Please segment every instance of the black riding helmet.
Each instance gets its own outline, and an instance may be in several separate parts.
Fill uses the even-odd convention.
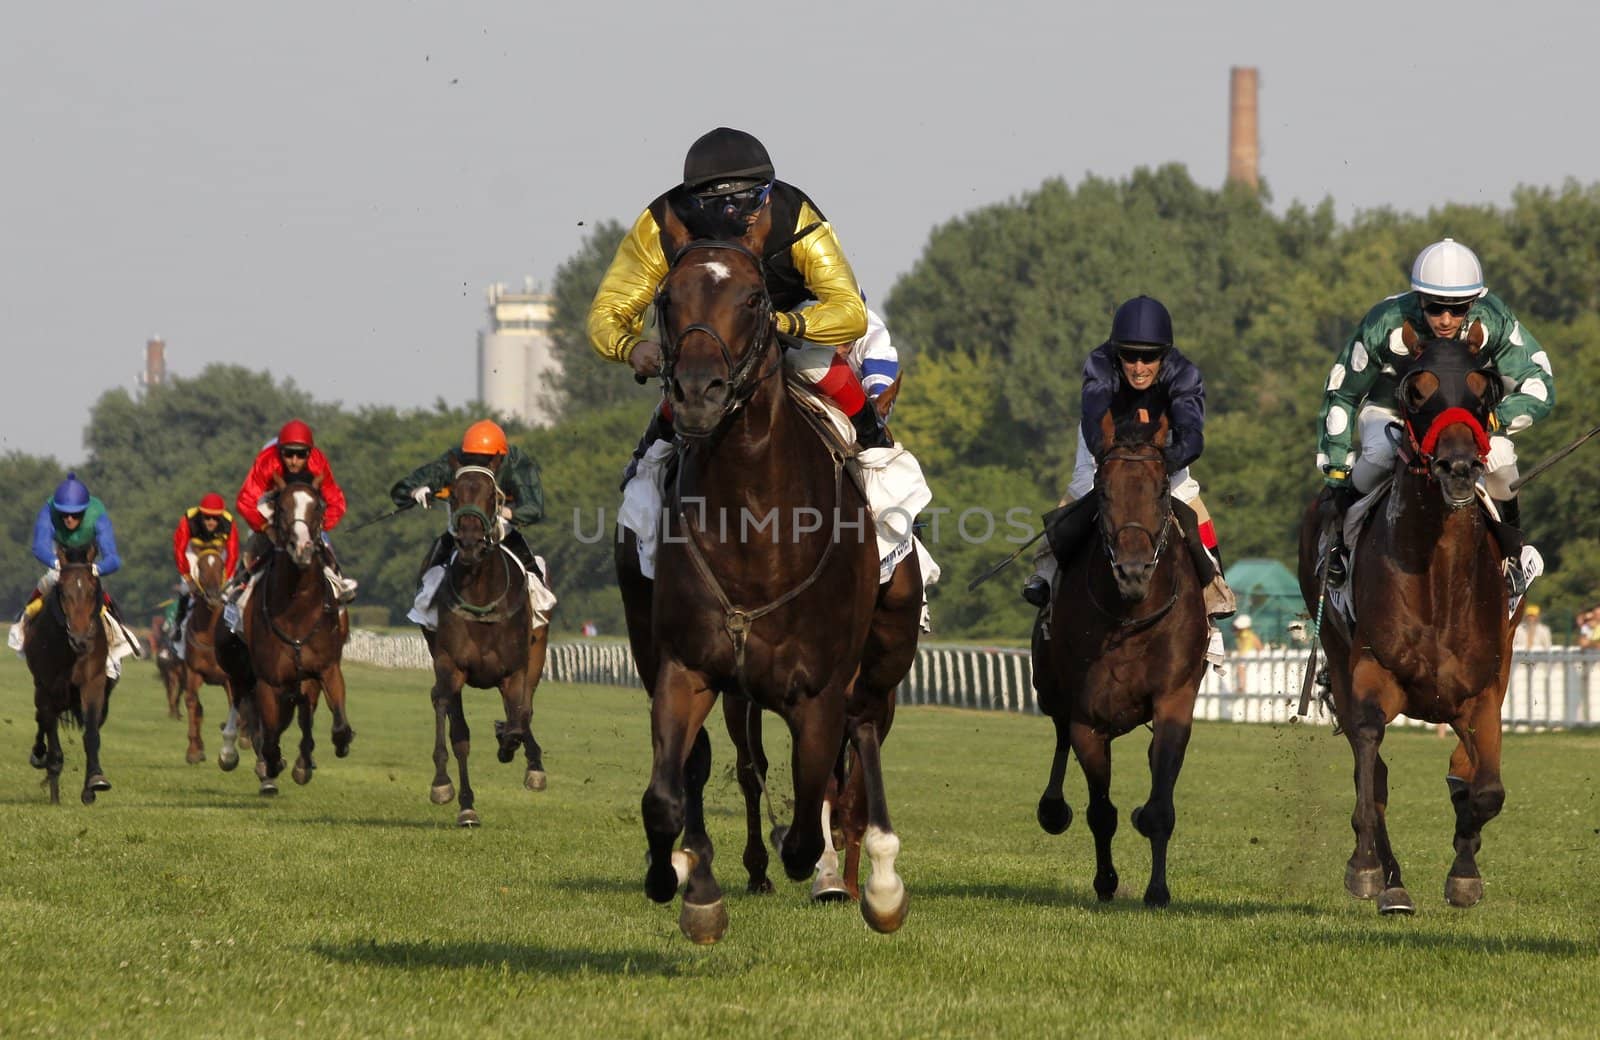
[[[757,138],[741,130],[719,127],[703,135],[690,146],[685,158],[683,186],[695,195],[719,195],[773,180],[775,173],[768,152]]]

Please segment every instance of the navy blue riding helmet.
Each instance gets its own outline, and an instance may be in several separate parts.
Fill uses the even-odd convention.
[[[1168,310],[1157,300],[1146,295],[1140,295],[1125,302],[1116,310],[1109,339],[1114,343],[1137,350],[1143,348],[1152,351],[1163,351],[1173,345],[1172,321]]]

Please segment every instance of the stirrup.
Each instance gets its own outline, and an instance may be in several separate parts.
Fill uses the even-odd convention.
[[[1326,578],[1328,587],[1333,589],[1342,588],[1346,583],[1349,577],[1346,548],[1341,545],[1337,545],[1329,551],[1326,567]]]
[[[1035,574],[1028,579],[1020,591],[1021,598],[1035,608],[1042,609],[1049,605],[1051,592],[1048,582],[1040,575]]]

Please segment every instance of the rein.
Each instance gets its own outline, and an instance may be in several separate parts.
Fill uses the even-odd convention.
[[[310,630],[298,638],[292,637],[281,628],[271,609],[270,578],[279,554],[287,554],[288,550],[278,547],[268,561],[262,580],[265,587],[260,590],[261,610],[272,634],[291,648],[296,672],[304,671],[301,656],[302,649],[322,628],[327,616],[337,613],[332,603],[326,581],[318,571],[316,577],[323,590],[323,603]]]

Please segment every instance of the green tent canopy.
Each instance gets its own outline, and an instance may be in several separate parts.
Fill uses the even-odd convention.
[[[1226,579],[1237,597],[1239,613],[1250,615],[1253,628],[1265,643],[1280,646],[1291,645],[1287,625],[1306,613],[1297,580],[1292,572],[1278,560],[1263,558],[1240,559],[1225,569]],[[1233,619],[1222,622],[1229,648],[1233,645]]]

